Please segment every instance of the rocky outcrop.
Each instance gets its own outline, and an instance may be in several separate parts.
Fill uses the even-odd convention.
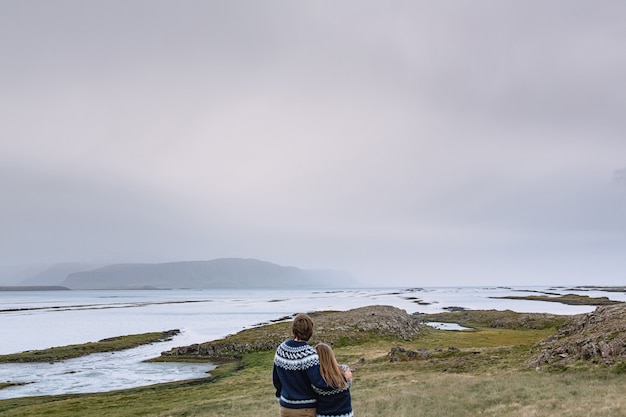
[[[368,306],[341,312],[321,312],[309,313],[315,322],[315,331],[310,343],[314,344],[322,341],[330,344],[356,342],[373,334],[383,336],[394,337],[403,340],[410,340],[427,330],[417,317],[410,315],[405,311],[395,307],[387,306]],[[283,341],[291,337],[291,320],[280,323],[276,323],[245,330],[236,334],[217,341],[174,348],[169,351],[162,353],[162,357],[174,358],[178,357],[219,358],[240,357],[244,352],[259,350],[274,350]]]
[[[430,352],[426,349],[422,349],[418,351],[407,349],[400,347],[394,347],[389,351],[387,355],[390,359],[390,362],[394,362],[409,361],[419,359],[427,359],[431,356]]]
[[[277,343],[273,340],[267,341],[248,342],[238,341],[227,341],[211,342],[200,344],[194,344],[189,346],[177,347],[162,353],[162,357],[171,357],[182,356],[186,357],[195,356],[206,358],[226,358],[239,357],[244,353],[249,351],[266,350],[271,350],[277,348]]]
[[[379,335],[399,338],[405,340],[411,340],[425,330],[425,326],[421,324],[419,318],[408,314],[405,310],[390,306],[379,306],[362,307],[342,312],[334,312],[317,315],[313,315],[316,327],[316,336],[322,341],[333,343],[337,342],[339,338],[351,338],[360,339],[364,333],[372,332]]]
[[[537,347],[541,352],[528,362],[530,366],[538,368],[549,365],[562,365],[579,360],[584,360],[612,365],[619,362],[626,361],[626,306],[622,304],[598,307],[594,312],[582,315],[572,316],[568,324],[564,326],[554,335],[538,343]]]

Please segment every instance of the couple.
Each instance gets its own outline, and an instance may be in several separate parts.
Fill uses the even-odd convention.
[[[327,344],[321,343],[314,348],[307,343],[313,332],[313,321],[309,315],[301,313],[295,316],[292,325],[292,331],[294,338],[284,342],[277,348],[274,360],[273,375],[273,381],[280,404],[280,417],[353,417],[350,393],[350,387],[352,379],[351,371],[346,367],[341,367],[337,362],[331,347]]]

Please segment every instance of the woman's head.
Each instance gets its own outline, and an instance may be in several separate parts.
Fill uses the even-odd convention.
[[[302,313],[298,313],[295,317],[292,324],[292,332],[295,338],[302,341],[308,341],[311,337],[313,333],[313,321],[309,315]]]
[[[328,363],[332,363],[336,362],[336,361],[333,350],[332,350],[331,346],[325,343],[320,343],[316,345],[316,349],[321,362]]]
[[[316,348],[320,362],[320,372],[323,378],[328,385],[334,388],[347,388],[348,384],[343,371],[337,362],[332,348],[327,343],[318,343]]]

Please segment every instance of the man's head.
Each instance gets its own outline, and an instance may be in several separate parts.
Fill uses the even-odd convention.
[[[295,317],[292,324],[292,330],[294,338],[298,339],[302,341],[308,341],[311,337],[313,333],[313,321],[309,315],[302,313],[298,313]]]

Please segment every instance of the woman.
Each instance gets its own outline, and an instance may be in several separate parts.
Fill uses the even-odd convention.
[[[350,369],[346,366],[340,366],[337,361],[331,347],[327,344],[323,343],[319,343],[316,347],[320,363],[320,373],[327,386],[327,388],[313,387],[318,395],[317,408],[317,417],[354,417],[351,402],[350,388],[352,380],[352,375]]]

